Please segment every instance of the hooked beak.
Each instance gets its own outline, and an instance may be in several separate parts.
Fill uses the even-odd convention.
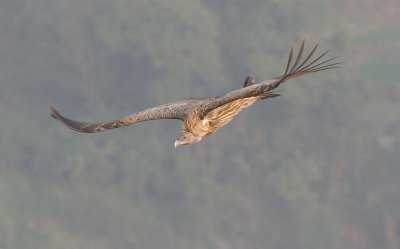
[[[177,140],[176,140],[174,144],[174,147],[177,148],[179,146],[184,145],[187,143]]]

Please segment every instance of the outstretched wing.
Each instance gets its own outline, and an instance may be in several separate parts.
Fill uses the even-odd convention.
[[[314,53],[318,47],[317,43],[307,57],[301,62],[305,45],[305,41],[303,40],[301,47],[295,61],[292,66],[293,52],[293,47],[291,50],[285,71],[283,75],[275,78],[252,85],[230,92],[223,96],[208,101],[204,101],[203,108],[203,115],[221,106],[236,100],[246,98],[258,96],[263,96],[277,87],[282,83],[290,79],[309,74],[330,69],[337,68],[341,62],[333,62],[338,57],[335,57],[324,60],[323,59],[329,50],[326,51],[315,59],[311,60]]]
[[[124,126],[128,126],[136,123],[150,120],[165,119],[177,119],[182,120],[186,117],[188,109],[190,108],[190,105],[199,101],[198,99],[188,99],[166,104],[151,108],[145,110],[120,119],[115,120],[110,122],[101,122],[95,123],[87,122],[83,122],[70,119],[63,116],[54,108],[50,105],[51,116],[59,121],[66,126],[71,129],[79,132],[90,133],[100,132]]]

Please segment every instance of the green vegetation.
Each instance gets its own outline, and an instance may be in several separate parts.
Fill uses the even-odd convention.
[[[399,42],[400,40],[400,28],[397,24],[396,26],[381,27],[369,30],[368,32],[358,35],[354,37],[354,41],[362,43],[368,43],[389,42]]]
[[[367,63],[363,66],[362,71],[363,75],[367,76],[368,77],[372,80],[381,81],[398,82],[399,84],[400,74],[400,63],[376,62],[372,62],[374,63]]]
[[[311,249],[316,248],[397,248],[400,240],[400,154],[400,142],[399,25],[382,21],[380,26],[363,25],[362,14],[354,21],[351,8],[343,12],[343,1],[209,0],[113,0],[24,0],[8,0],[0,2],[0,117],[0,249],[138,248],[142,249],[275,248]],[[241,86],[246,74],[253,74],[260,80],[279,75],[284,69],[290,46],[299,46],[304,37],[310,46],[319,41],[321,49],[331,48],[332,55],[340,55],[345,63],[342,68],[295,80],[281,86],[281,97],[260,103],[241,114],[229,125],[204,141],[193,146],[174,149],[173,144],[180,131],[179,121],[164,121],[141,123],[136,126],[92,135],[77,134],[61,126],[49,117],[47,107],[50,103],[70,117],[90,121],[111,120],[157,104],[184,98],[217,95]],[[355,34],[351,31],[354,26],[364,28]],[[356,10],[360,14],[368,4]]]

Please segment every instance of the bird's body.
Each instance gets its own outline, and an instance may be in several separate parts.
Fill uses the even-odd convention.
[[[188,132],[196,136],[201,138],[201,140],[216,132],[220,128],[221,128],[227,124],[238,114],[245,109],[251,106],[257,101],[266,97],[256,96],[258,97],[252,97],[240,99],[230,102],[215,109],[209,112],[203,117],[197,113],[193,113],[191,118],[187,118],[183,123],[183,131]],[[278,94],[272,93],[267,97],[269,98],[279,96]]]
[[[284,75],[256,84],[253,76],[246,77],[243,88],[230,92],[223,96],[204,98],[196,98],[177,101],[148,109],[114,121],[96,123],[82,122],[69,119],[63,116],[50,106],[51,116],[70,128],[80,132],[90,133],[99,132],[130,125],[138,122],[161,119],[180,119],[183,123],[182,135],[175,142],[175,147],[181,145],[199,142],[230,122],[238,113],[254,104],[258,100],[280,96],[272,91],[286,80],[304,75],[337,67],[338,63],[330,63],[335,57],[321,62],[319,61],[328,51],[325,52],[311,62],[308,62],[317,48],[317,45],[301,63],[300,62],[304,49],[304,40],[293,65],[291,65],[293,54],[293,48],[291,51]]]
[[[194,112],[189,119],[188,117],[183,123],[183,131],[191,133],[197,137],[201,137],[203,139],[215,132],[220,128],[224,126],[232,120],[238,113],[247,108],[256,102],[258,98],[256,97],[251,97],[249,98],[239,99],[226,104],[219,107],[209,112],[203,117]]]

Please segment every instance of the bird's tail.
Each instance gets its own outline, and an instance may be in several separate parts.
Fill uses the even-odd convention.
[[[335,62],[333,61],[339,57],[334,57],[321,61],[321,60],[330,50],[324,51],[321,55],[314,59],[310,62],[311,58],[318,47],[318,42],[306,58],[301,62],[304,50],[305,44],[305,40],[303,40],[302,44],[297,56],[293,65],[292,66],[293,52],[293,48],[291,49],[289,57],[285,71],[283,75],[278,78],[281,82],[307,74],[313,73],[330,69],[336,68],[343,62]]]
[[[259,98],[260,100],[270,98],[274,98],[280,96],[280,94],[272,91],[268,92],[267,92],[259,96]]]

